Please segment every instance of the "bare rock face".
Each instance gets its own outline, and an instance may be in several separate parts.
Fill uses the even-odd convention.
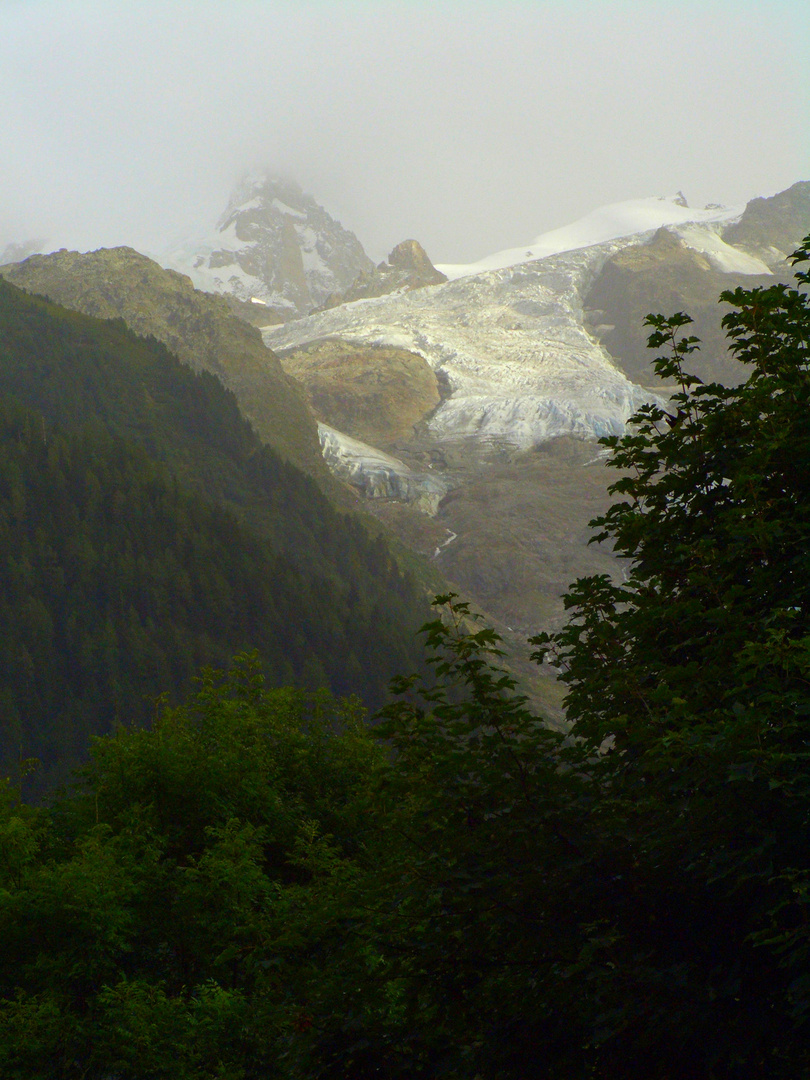
[[[746,368],[730,355],[721,320],[729,309],[727,305],[718,303],[719,293],[739,287],[768,286],[779,280],[779,276],[722,272],[714,266],[706,255],[690,247],[678,236],[666,228],[660,228],[650,240],[625,247],[607,259],[584,298],[585,325],[614,358],[618,366],[632,382],[655,388],[659,385],[653,370],[654,354],[647,346],[650,329],[643,324],[648,313],[672,314],[677,311],[687,312],[695,321],[689,332],[702,340],[701,351],[689,358],[689,369],[706,381],[719,381],[733,386],[747,378]]]
[[[406,291],[444,283],[449,279],[434,267],[422,246],[416,240],[410,239],[399,243],[389,255],[387,262],[380,263],[377,267],[359,275],[345,292],[332,294],[324,306],[328,308],[356,300],[386,295],[396,291]]]
[[[434,371],[422,357],[406,350],[392,347],[355,345],[339,339],[325,339],[293,350],[279,357],[286,372],[301,383],[310,406],[318,420],[353,438],[380,448],[389,449],[412,438],[415,428],[440,402],[439,382]]]
[[[0,273],[12,283],[88,315],[103,319],[120,318],[137,334],[154,336],[193,369],[211,371],[234,393],[242,411],[265,442],[298,467],[316,477],[328,491],[335,485],[320,454],[317,426],[304,401],[298,385],[284,371],[273,353],[263,345],[259,331],[235,317],[224,299],[195,290],[187,277],[164,268],[131,248],[124,247],[85,253],[64,250],[46,255],[34,255],[23,262],[2,267]]]
[[[407,273],[422,284],[438,284],[447,280],[446,276],[437,270],[433,265],[421,245],[416,240],[410,239],[399,243],[388,256],[388,266]]]
[[[294,318],[324,304],[331,294],[345,290],[358,275],[374,267],[356,236],[336,221],[293,181],[263,173],[247,175],[236,189],[215,229],[209,235],[177,245],[163,255],[164,263],[189,275],[198,288],[230,296],[244,302],[259,301],[282,319]]]
[[[739,221],[729,225],[724,231],[723,238],[727,243],[736,245],[759,256],[770,266],[774,267],[788,258],[810,232],[810,181],[800,181],[784,191],[769,198],[756,198],[748,203]]]

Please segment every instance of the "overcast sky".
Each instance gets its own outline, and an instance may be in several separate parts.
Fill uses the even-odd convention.
[[[123,243],[156,252],[172,239],[208,232],[224,208],[233,182],[248,167],[265,166],[291,175],[362,241],[375,260],[407,236],[420,240],[436,262],[467,261],[531,239],[604,203],[683,190],[692,205],[742,202],[810,177],[810,2],[797,0],[715,2],[611,0],[463,0],[330,0],[0,0],[0,245],[41,238],[45,250],[63,246],[85,249]]]

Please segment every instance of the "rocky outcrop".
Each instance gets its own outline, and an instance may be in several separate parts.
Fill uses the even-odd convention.
[[[263,173],[247,175],[236,189],[215,229],[207,236],[178,244],[163,254],[164,263],[189,275],[199,289],[233,296],[243,302],[258,300],[282,318],[291,318],[323,305],[332,294],[346,290],[359,274],[371,270],[373,265],[356,236],[343,227],[293,181]]]
[[[327,308],[352,301],[386,295],[398,291],[406,291],[444,283],[449,279],[435,268],[423,248],[416,240],[410,239],[399,243],[389,255],[387,261],[359,275],[345,292],[333,294],[323,306]]]
[[[749,202],[739,220],[724,229],[723,238],[726,242],[740,247],[760,257],[770,266],[774,267],[786,260],[810,232],[810,181],[802,181],[769,198],[758,198]]]
[[[154,336],[194,369],[211,371],[234,393],[243,412],[265,442],[330,489],[333,483],[320,453],[317,427],[296,383],[284,371],[273,353],[264,346],[259,331],[234,317],[224,299],[195,290],[187,277],[164,268],[129,247],[81,253],[64,250],[47,255],[35,255],[20,263],[1,267],[0,273],[12,283],[88,315],[104,319],[121,318],[136,334]]]
[[[436,408],[441,398],[438,378],[428,363],[420,356],[406,350],[391,347],[355,345],[332,337],[280,355],[279,359],[285,370],[301,383],[310,406],[318,420],[366,443],[386,449],[411,438],[417,425]]]

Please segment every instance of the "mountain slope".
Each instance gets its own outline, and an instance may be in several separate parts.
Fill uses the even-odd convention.
[[[320,453],[315,422],[305,405],[297,385],[285,373],[274,356],[263,346],[259,333],[234,316],[224,300],[195,290],[188,278],[166,269],[130,248],[115,248],[83,253],[65,251],[33,256],[23,262],[0,267],[0,274],[15,285],[46,296],[67,307],[101,319],[122,318],[135,333],[160,340],[194,370],[207,370],[217,376],[236,396],[242,410],[264,441],[287,459],[329,487],[330,479]]]
[[[411,438],[417,425],[439,405],[441,392],[437,375],[422,357],[402,349],[353,345],[337,339],[326,339],[279,356],[283,368],[303,386],[309,403],[317,419],[352,437],[383,449],[393,449],[396,444]]]
[[[754,274],[722,271],[710,261],[708,254],[691,247],[675,232],[663,227],[648,241],[626,247],[607,260],[584,298],[585,324],[609,352],[623,372],[634,382],[649,386],[657,384],[652,365],[654,354],[646,347],[650,329],[642,324],[649,313],[671,314],[677,311],[687,312],[695,320],[689,331],[700,338],[703,349],[690,360],[694,373],[706,381],[720,381],[732,386],[746,378],[745,368],[729,354],[721,320],[729,307],[718,302],[722,291],[742,287],[769,286],[777,279],[770,272]]]
[[[757,198],[749,202],[739,220],[728,225],[723,232],[723,239],[729,244],[735,245],[756,255],[772,266],[784,260],[797,248],[804,237],[810,233],[810,181],[800,181],[784,191],[768,198]]]
[[[89,736],[114,722],[148,721],[155,693],[180,691],[200,663],[224,663],[233,651],[256,645],[274,682],[296,680],[362,694],[371,705],[382,700],[389,678],[418,664],[420,650],[413,636],[429,612],[380,539],[371,540],[358,522],[336,513],[312,481],[262,445],[220,383],[207,373],[194,374],[154,340],[136,338],[121,322],[96,320],[57,307],[0,281],[0,402],[4,409],[0,452],[2,593],[4,609],[0,704],[6,711],[5,761],[34,752],[56,769],[82,752]]]

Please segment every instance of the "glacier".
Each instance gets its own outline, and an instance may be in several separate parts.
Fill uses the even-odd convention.
[[[581,297],[605,261],[624,241],[611,242],[470,276],[406,293],[360,300],[262,331],[266,345],[278,353],[324,338],[337,337],[355,344],[396,346],[419,354],[439,373],[450,392],[426,424],[430,436],[439,441],[473,441],[480,450],[508,446],[522,450],[562,434],[593,438],[622,432],[630,415],[651,395],[628,380],[583,324]]]
[[[474,444],[478,454],[505,446],[523,451],[560,435],[591,439],[623,432],[630,416],[654,394],[629,380],[585,324],[581,300],[609,257],[626,247],[651,240],[659,228],[665,227],[719,270],[750,274],[771,273],[762,261],[724,242],[721,230],[740,217],[743,207],[690,208],[680,193],[672,196],[632,200],[603,207],[564,228],[545,233],[524,247],[504,250],[470,265],[437,264],[450,280],[446,283],[349,303],[263,330],[264,343],[279,353],[323,338],[337,337],[354,344],[395,346],[421,355],[440,376],[449,393],[427,422],[427,433],[434,441]]]
[[[367,499],[392,499],[413,504],[415,508],[431,516],[435,515],[441,500],[451,488],[442,476],[415,472],[401,460],[351,437],[323,423],[318,423],[318,429],[323,456],[333,473],[353,486]]]

